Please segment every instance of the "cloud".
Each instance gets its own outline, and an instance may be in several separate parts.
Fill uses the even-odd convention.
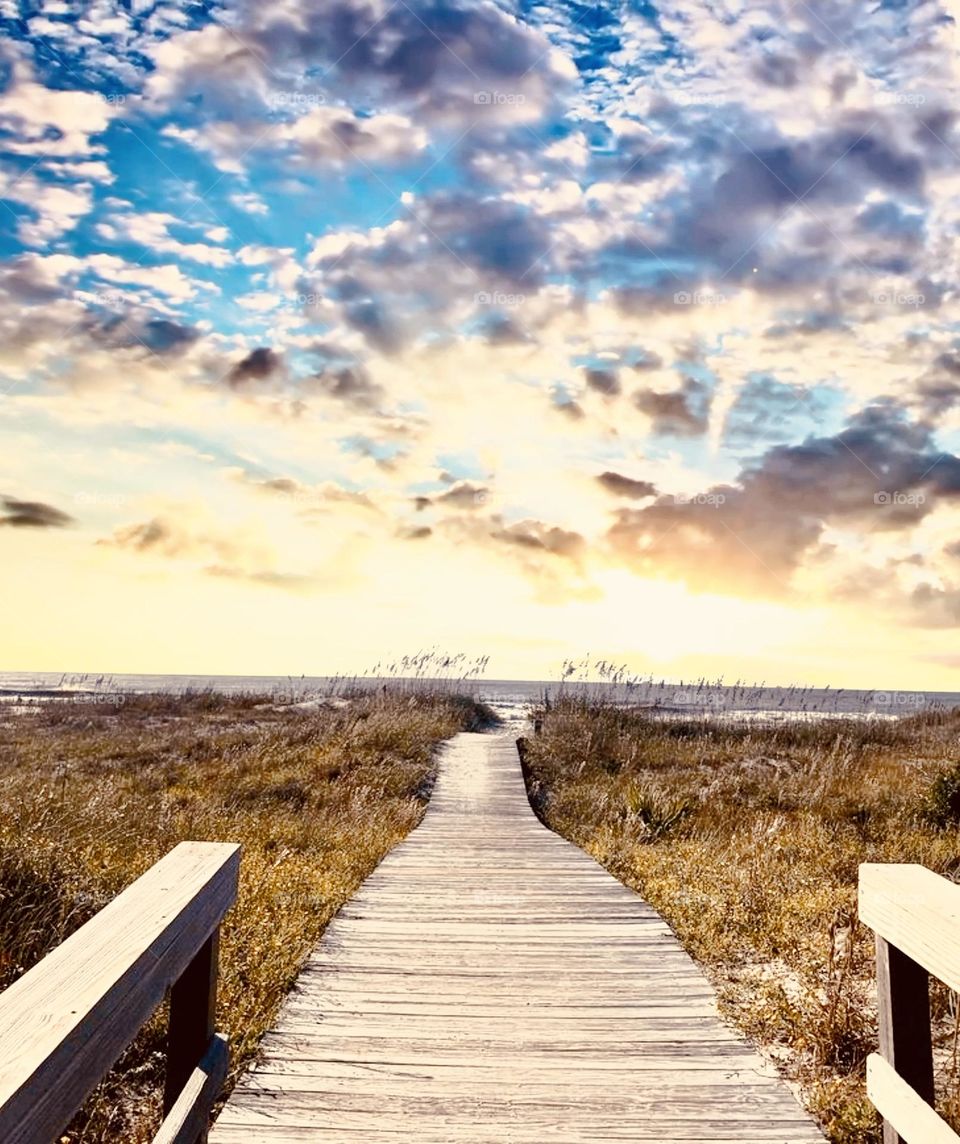
[[[205,575],[287,590],[304,590],[322,582],[314,574],[277,570],[267,549],[243,533],[228,533],[199,519],[198,514],[186,510],[179,515],[169,513],[117,528],[111,537],[97,541],[98,545],[169,561],[177,561],[194,567]]]
[[[171,226],[181,225],[175,217],[165,212],[149,211],[137,214],[129,213],[107,214],[98,226],[98,234],[110,240],[121,239],[145,247],[151,254],[158,253],[171,254],[186,260],[213,267],[225,267],[233,261],[233,254],[225,248],[204,243],[184,242],[173,237],[170,233]]]
[[[166,296],[176,302],[186,302],[196,297],[199,289],[216,293],[219,289],[213,283],[188,277],[177,264],[171,263],[148,266],[132,263],[118,256],[104,253],[95,253],[87,257],[84,264],[90,271],[103,280],[121,285],[141,285],[152,291]]]
[[[9,496],[0,496],[0,526],[19,528],[63,528],[73,523],[73,518],[64,512],[46,503],[25,501]]]
[[[83,323],[94,339],[109,347],[117,349],[133,349],[142,348],[156,355],[174,357],[184,353],[200,339],[201,331],[171,319],[157,317],[145,312],[130,311],[122,315],[114,314],[102,319],[98,317]]]
[[[361,365],[349,365],[338,368],[331,366],[325,368],[308,379],[304,384],[304,393],[318,393],[361,408],[373,410],[385,396],[383,388],[374,382],[366,368]]]
[[[78,182],[69,187],[45,181],[32,172],[17,173],[9,169],[0,169],[0,196],[26,207],[33,217],[21,216],[18,226],[18,236],[25,245],[43,247],[76,227],[80,219],[91,211],[94,202],[90,183]]]
[[[584,373],[585,381],[588,388],[605,396],[618,396],[621,392],[621,386],[616,370],[593,368],[585,368]]]
[[[235,389],[243,388],[249,382],[269,380],[279,373],[283,366],[282,356],[269,347],[258,347],[233,366],[227,377],[228,384]]]
[[[651,419],[651,429],[656,435],[697,436],[706,432],[712,398],[711,390],[703,383],[692,378],[686,378],[680,389],[674,391],[638,390],[633,397],[634,406]]]
[[[0,131],[4,136],[3,149],[9,153],[33,156],[83,156],[96,153],[99,149],[91,143],[93,137],[104,132],[121,110],[119,104],[110,102],[99,93],[90,91],[53,89],[36,82],[28,64],[21,59],[14,62],[9,86],[0,96]]]
[[[175,35],[150,49],[156,67],[147,85],[148,99],[164,104],[199,94],[223,118],[248,115],[264,106],[309,107],[325,100],[331,85],[346,96],[415,114],[416,121],[462,128],[482,117],[489,123],[534,121],[556,97],[557,88],[575,78],[572,66],[544,35],[492,4],[472,5],[450,1],[393,5],[374,15],[365,0],[307,0],[294,9],[266,11],[253,0],[242,0],[231,10],[229,27],[212,24]]]
[[[606,471],[596,478],[600,485],[607,491],[614,495],[634,499],[640,499],[655,496],[657,492],[655,485],[648,481],[631,478],[612,471]]]
[[[421,511],[432,505],[436,505],[459,510],[473,511],[486,505],[490,498],[490,491],[485,485],[479,485],[469,481],[459,481],[443,492],[432,497],[422,496],[415,498],[416,510]]]
[[[960,502],[960,458],[936,449],[929,426],[909,420],[903,409],[889,401],[871,405],[855,416],[844,430],[832,437],[810,437],[800,445],[778,445],[744,467],[735,484],[717,484],[698,494],[659,497],[655,503],[640,509],[621,509],[606,537],[613,555],[642,573],[677,578],[696,588],[750,594],[780,595],[790,593],[792,576],[820,542],[827,524],[894,533],[914,527],[940,504]]]
[[[531,520],[525,520],[496,530],[491,534],[495,540],[505,544],[575,561],[585,555],[586,545],[584,537],[577,532]]]

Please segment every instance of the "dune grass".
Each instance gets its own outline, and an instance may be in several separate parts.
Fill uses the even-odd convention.
[[[218,1027],[231,1035],[234,1077],[252,1059],[258,1042],[327,922],[390,848],[419,821],[432,783],[436,743],[462,729],[477,729],[490,712],[452,692],[408,688],[356,694],[334,706],[306,707],[253,696],[106,696],[39,704],[0,719],[0,987],[6,987],[182,839],[237,841],[243,845],[239,896],[222,932]],[[144,1030],[63,1137],[64,1142],[141,1144],[159,1124],[166,1020],[161,1012]]]
[[[666,718],[650,711],[568,693],[537,711],[542,733],[527,741],[525,755],[531,800],[546,823],[586,850],[656,907],[716,982],[725,1014],[777,1058],[834,1144],[879,1144],[878,1120],[865,1096],[864,1057],[876,1047],[873,934],[856,921],[856,875],[860,862],[917,862],[951,878],[960,874],[960,712],[928,711],[896,720],[817,719],[763,725],[713,717]],[[941,986],[933,988],[940,1107],[955,1125],[960,1123],[956,998]]]

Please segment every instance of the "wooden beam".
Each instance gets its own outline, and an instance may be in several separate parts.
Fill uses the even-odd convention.
[[[229,1068],[229,1050],[227,1038],[219,1034],[214,1034],[199,1065],[192,1071],[173,1106],[168,1113],[152,1144],[195,1144],[199,1140],[206,1140],[210,1112],[223,1086]]]
[[[877,1054],[871,1054],[867,1061],[867,1089],[869,1098],[884,1118],[885,1126],[890,1125],[897,1139],[909,1140],[909,1144],[960,1144],[960,1138],[940,1117],[884,1059]]]
[[[922,1102],[932,1107],[935,1099],[929,994],[929,976],[923,968],[897,948],[878,935],[876,939],[878,1015],[880,1053],[885,1061],[904,1081]],[[911,1143],[888,1121],[884,1122],[884,1144],[921,1144],[922,1137],[918,1136]]]
[[[0,1042],[7,1050],[0,1060],[0,1139],[6,1144],[27,1144],[56,1139],[93,1087],[103,1077],[219,925],[236,895],[240,848],[233,844],[186,842],[178,846],[0,996]]]
[[[888,942],[955,991],[960,991],[960,887],[922,866],[914,864],[862,864],[860,868],[859,891],[859,918]]]
[[[164,1095],[164,1114],[168,1114],[177,1101],[184,1086],[206,1051],[215,1030],[215,1013],[217,989],[219,938],[219,927],[206,941],[171,990],[169,1024],[167,1043],[167,1066]]]

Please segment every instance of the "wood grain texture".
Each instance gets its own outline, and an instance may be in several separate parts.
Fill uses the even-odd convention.
[[[231,844],[186,842],[179,845],[0,996],[0,1043],[5,1050],[0,1059],[0,1139],[5,1144],[43,1144],[56,1138],[96,1083],[104,1076],[222,920],[236,895],[240,847]]]
[[[191,1073],[151,1144],[195,1144],[199,1140],[205,1140],[211,1111],[220,1094],[229,1069],[229,1045],[226,1036],[214,1033],[211,1038],[209,1045],[199,1064]]]
[[[812,1144],[823,1139],[788,1088],[739,1035],[719,1019],[712,987],[653,909],[579,850],[543,827],[529,809],[515,746],[504,736],[462,734],[444,750],[437,786],[423,823],[389,855],[329,926],[265,1042],[261,1063],[240,1082],[210,1134],[211,1144],[295,1144],[326,1141],[362,1144],[594,1144],[604,1141],[704,1144]]]
[[[960,1138],[896,1071],[891,1065],[878,1054],[871,1054],[867,1061],[867,1088],[869,1097],[884,1119],[901,1138],[911,1144],[960,1144]]]
[[[960,991],[960,886],[918,864],[868,864],[859,866],[858,918],[886,941],[955,991]]]

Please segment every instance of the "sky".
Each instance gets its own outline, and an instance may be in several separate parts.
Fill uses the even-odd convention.
[[[0,0],[0,669],[315,674],[362,670],[425,647],[489,658],[493,678],[555,678],[564,659],[595,655],[657,677],[960,690],[960,170],[958,12],[948,0],[604,0],[592,5],[566,0],[250,0],[172,4],[147,0]]]

